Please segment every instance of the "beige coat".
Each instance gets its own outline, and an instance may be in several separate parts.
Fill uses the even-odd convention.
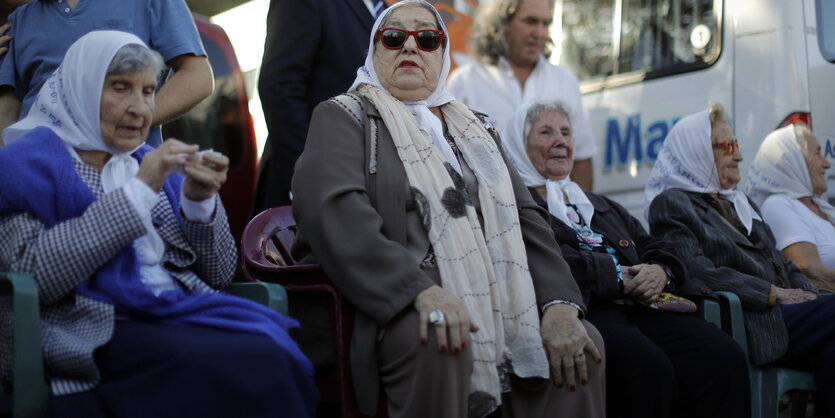
[[[421,268],[420,264],[429,247],[429,240],[420,220],[404,169],[399,159],[391,137],[376,108],[363,97],[342,95],[343,104],[333,99],[322,103],[314,110],[305,149],[296,165],[292,186],[294,196],[293,211],[299,230],[293,249],[293,257],[307,263],[319,263],[341,292],[357,307],[351,351],[351,365],[360,410],[373,411],[376,407],[379,388],[375,348],[378,334],[398,313],[411,308],[417,294],[439,281],[436,268]],[[518,174],[506,160],[512,178],[529,265],[539,307],[552,300],[567,300],[583,306],[582,297],[554,238],[546,212],[535,203]],[[462,160],[463,176],[477,211],[479,207],[475,177]],[[362,108],[343,105],[345,100],[359,100]]]

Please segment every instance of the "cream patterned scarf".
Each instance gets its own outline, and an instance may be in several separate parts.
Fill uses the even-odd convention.
[[[464,160],[476,176],[484,225],[483,232],[478,216],[460,177],[438,150],[425,131],[420,129],[415,118],[404,104],[377,87],[363,84],[358,91],[374,104],[391,134],[411,185],[428,203],[423,218],[429,220],[426,228],[439,266],[442,286],[464,302],[474,322],[481,330],[471,336],[474,364],[471,394],[486,393],[496,402],[494,407],[500,404],[502,388],[499,369],[511,364],[513,373],[521,377],[549,377],[549,366],[539,332],[539,316],[522,237],[511,179],[499,149],[482,124],[465,106],[455,101],[441,107],[449,131],[459,149]]]
[[[472,320],[481,329],[472,335],[473,371],[471,378],[470,415],[487,415],[501,404],[501,393],[509,390],[506,373],[511,372],[520,377],[549,377],[549,367],[539,330],[540,319],[520,226],[515,198],[507,166],[498,147],[482,124],[466,106],[457,102],[444,87],[451,63],[448,42],[444,45],[442,66],[436,90],[424,100],[404,102],[395,98],[382,88],[373,64],[374,33],[395,9],[415,2],[399,2],[385,10],[375,23],[371,33],[367,58],[351,88],[370,100],[379,111],[391,135],[417,200],[425,202],[420,208],[440,272],[443,288],[461,299],[467,308]],[[465,162],[476,176],[484,225],[483,229],[461,176],[462,170],[454,151],[444,137],[441,121],[430,111],[429,107],[440,107],[448,129]],[[446,31],[443,19],[430,3],[417,2],[434,13],[441,29]]]

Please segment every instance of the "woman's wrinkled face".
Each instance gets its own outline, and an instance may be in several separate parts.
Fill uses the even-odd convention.
[[[141,145],[146,139],[152,119],[154,107],[154,95],[157,84],[155,74],[152,69],[148,68],[144,71],[110,75],[105,78],[101,99],[100,116],[101,134],[105,144],[113,151],[122,152],[129,152]]]
[[[741,152],[739,147],[735,147],[733,152],[730,156],[720,146],[719,148],[713,147],[713,152],[715,164],[719,178],[721,189],[732,189],[741,179],[740,175],[739,164],[743,159]],[[711,138],[712,144],[718,144],[737,141],[730,124],[726,122],[717,122],[711,130]]]
[[[825,172],[831,165],[827,159],[823,156],[820,144],[814,134],[806,133],[806,149],[804,156],[812,184],[813,194],[818,195],[825,193],[828,188],[825,178]]]
[[[389,49],[383,46],[380,40],[376,41],[374,47],[373,64],[382,87],[396,98],[402,100],[422,100],[428,98],[438,85],[443,62],[443,46],[433,51],[426,51],[419,49],[414,36],[409,36],[401,49]],[[389,15],[387,19],[380,27],[389,27],[412,31],[424,29],[439,29],[434,15],[430,10],[417,5],[397,8]]]
[[[565,114],[558,110],[551,110],[543,113],[535,120],[526,139],[527,153],[535,169],[547,179],[558,180],[566,178],[570,173],[573,167],[573,141],[570,122]]]

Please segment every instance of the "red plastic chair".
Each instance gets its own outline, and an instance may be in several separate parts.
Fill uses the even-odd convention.
[[[255,216],[245,228],[242,237],[242,269],[247,280],[268,282],[281,284],[287,292],[291,303],[314,303],[326,305],[333,325],[332,338],[336,360],[336,373],[327,373],[317,377],[322,402],[340,402],[343,418],[367,417],[358,411],[350,371],[349,347],[353,328],[354,308],[334,286],[318,265],[298,265],[290,253],[297,229],[291,206],[282,206],[269,209]],[[385,412],[385,399],[381,397],[380,407],[377,415],[381,417],[388,416]]]

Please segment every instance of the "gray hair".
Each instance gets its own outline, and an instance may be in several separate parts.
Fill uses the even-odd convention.
[[[528,108],[525,119],[523,131],[523,137],[526,143],[534,124],[543,114],[554,110],[559,111],[565,115],[569,122],[569,125],[572,125],[572,115],[567,105],[560,101],[544,101],[535,103]]]
[[[114,57],[111,61],[106,72],[106,76],[144,71],[149,68],[153,70],[155,77],[159,76],[165,67],[165,64],[162,57],[159,53],[139,44],[127,44],[118,50]]]
[[[709,102],[709,119],[711,127],[711,133],[714,127],[719,123],[729,123],[725,114],[725,110],[724,106],[720,103],[716,102]]]
[[[813,135],[813,134],[806,124],[802,122],[796,122],[792,124],[794,129],[795,139],[798,145],[803,156],[807,157],[808,148],[809,140]]]
[[[508,47],[507,42],[507,29],[510,21],[525,0],[492,0],[484,6],[475,18],[470,38],[469,47],[470,54],[478,61],[495,65],[498,61],[499,57],[507,54]],[[545,46],[544,55],[549,58],[554,46],[553,41],[549,38]],[[556,0],[548,0],[552,11]]]
[[[432,4],[424,0],[402,0],[396,3],[397,7],[416,6],[420,6],[425,8],[430,11],[435,18],[436,29],[440,30],[442,28],[442,24],[438,20],[438,15],[437,11]],[[378,29],[386,26],[388,22],[391,17],[392,13],[389,13],[386,17],[384,21],[382,21]],[[442,48],[446,48],[447,43],[449,34],[445,33],[446,36],[442,39]],[[376,49],[376,41],[374,46]]]

